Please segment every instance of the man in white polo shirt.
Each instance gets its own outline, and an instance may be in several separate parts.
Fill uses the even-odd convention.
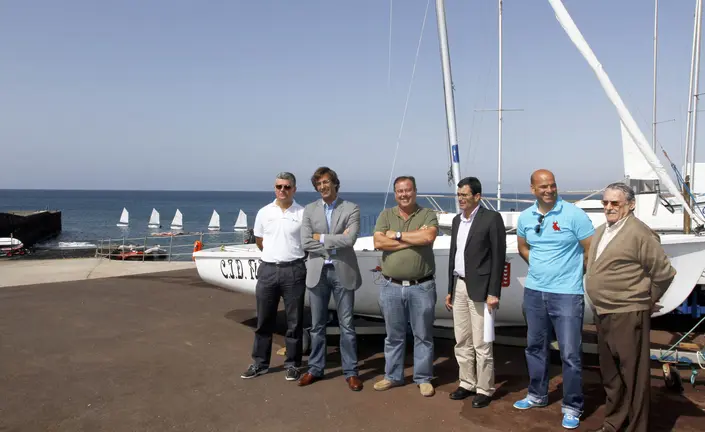
[[[252,356],[253,362],[240,377],[246,379],[253,378],[268,372],[272,347],[272,336],[275,329],[278,306],[280,297],[284,300],[287,323],[286,340],[285,379],[291,381],[297,381],[300,376],[299,368],[302,361],[302,337],[306,270],[300,232],[302,224],[304,208],[294,201],[296,186],[296,178],[292,173],[282,172],[277,175],[275,182],[276,200],[258,211],[253,228],[257,246],[262,251],[261,264],[257,273],[256,298],[257,320]]]

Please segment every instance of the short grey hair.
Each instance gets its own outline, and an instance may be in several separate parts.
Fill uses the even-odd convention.
[[[633,189],[628,185],[622,182],[617,182],[608,185],[605,189],[605,191],[609,189],[621,191],[625,195],[627,202],[631,202],[635,201],[635,193]]]
[[[287,172],[279,172],[281,173],[277,174],[276,179],[278,179],[290,181],[293,187],[296,187],[296,178],[293,173]]]

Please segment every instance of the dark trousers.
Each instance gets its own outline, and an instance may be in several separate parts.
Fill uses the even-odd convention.
[[[632,312],[598,315],[595,320],[597,325],[599,362],[606,396],[606,405],[604,426],[613,431],[640,432],[647,432],[649,428],[650,394],[650,311],[637,311]]]
[[[280,296],[284,301],[287,325],[285,340],[286,352],[285,367],[300,367],[302,362],[302,346],[303,320],[306,270],[304,260],[283,266],[263,262],[259,268],[256,292],[257,325],[255,335],[252,356],[255,366],[269,368],[272,348],[272,336],[276,328],[276,319]]]

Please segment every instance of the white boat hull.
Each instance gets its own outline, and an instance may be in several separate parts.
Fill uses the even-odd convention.
[[[255,244],[202,250],[193,254],[200,277],[206,282],[231,291],[254,295],[261,253]],[[697,283],[705,267],[705,237],[676,234],[662,236],[662,244],[678,273],[669,289],[660,301],[664,308],[656,316],[671,312],[685,301]],[[507,263],[500,306],[496,318],[496,326],[525,326],[522,308],[524,284],[528,267],[518,254],[515,235],[507,235]],[[384,283],[379,270],[382,253],[374,250],[372,237],[362,237],[357,240],[355,248],[364,283],[356,293],[354,313],[358,316],[382,318],[378,303],[380,286]],[[452,314],[445,309],[444,304],[448,283],[447,271],[450,241],[450,236],[439,236],[434,243],[434,251],[436,262],[436,275],[437,297],[435,326],[452,328]],[[590,325],[593,321],[591,307],[586,306],[584,322]]]

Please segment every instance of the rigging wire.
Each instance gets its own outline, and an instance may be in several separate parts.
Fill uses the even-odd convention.
[[[414,60],[411,77],[408,89],[400,127],[397,139],[389,180],[384,202],[383,211],[386,207],[390,188],[391,188],[398,151],[403,131],[411,94],[417,65],[422,41],[425,27],[426,25],[430,4],[430,0],[428,0],[427,3],[424,15]]]
[[[392,30],[393,8],[393,0],[390,0],[389,5],[389,30],[388,35],[389,33],[388,40],[388,67],[387,82],[388,90],[391,86],[391,66],[392,44]]]

